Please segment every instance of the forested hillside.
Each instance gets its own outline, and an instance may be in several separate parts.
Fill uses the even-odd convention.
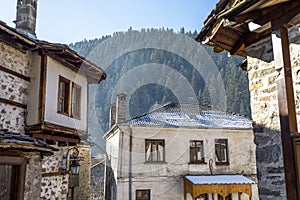
[[[103,148],[103,143],[102,136],[108,130],[109,108],[110,104],[115,101],[115,95],[120,92],[128,93],[129,109],[128,107],[129,117],[134,117],[148,112],[156,106],[165,104],[171,101],[176,101],[180,103],[193,103],[197,102],[203,105],[211,105],[232,113],[249,116],[251,115],[250,108],[247,73],[238,66],[242,61],[241,57],[230,56],[224,52],[218,54],[213,52],[212,48],[198,43],[192,39],[187,42],[179,36],[183,34],[193,39],[198,32],[186,32],[182,28],[179,33],[174,33],[172,29],[151,29],[136,31],[130,29],[126,32],[115,33],[111,36],[106,36],[99,39],[91,40],[85,40],[70,45],[70,47],[86,58],[100,66],[107,72],[107,79],[98,86],[92,86],[90,90],[89,117],[89,132],[93,141],[100,144],[99,148]],[[225,93],[221,98],[216,96],[221,93],[221,88],[215,82],[217,75],[204,71],[211,66],[210,62],[213,62],[221,78]],[[105,57],[109,57],[119,51],[120,52],[112,61],[105,63]],[[155,45],[160,45],[160,43],[165,43],[172,46],[171,48],[155,48]],[[128,44],[143,44],[144,48],[138,47],[132,50]],[[185,94],[186,88],[192,88],[193,95]],[[216,84],[214,91],[207,85]],[[225,102],[224,104],[214,103],[215,98],[219,101]],[[201,69],[195,67],[195,62],[200,63]],[[181,49],[183,53],[177,53],[177,49]],[[156,78],[149,79],[150,75]]]

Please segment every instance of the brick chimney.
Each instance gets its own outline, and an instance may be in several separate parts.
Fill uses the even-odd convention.
[[[116,110],[116,123],[118,123],[124,121],[125,121],[126,117],[126,94],[122,93],[121,93],[117,95]]]
[[[16,29],[23,34],[24,34],[32,38],[36,38],[36,32],[35,34],[36,26],[37,6],[37,0],[17,0],[17,14],[16,19],[14,22],[16,25]]]

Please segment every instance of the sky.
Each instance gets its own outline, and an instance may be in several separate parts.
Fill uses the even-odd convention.
[[[180,30],[181,27],[185,27],[185,30],[200,31],[206,18],[210,12],[215,6],[217,0],[153,0],[149,1],[143,0],[88,0],[83,1],[75,0],[38,0],[37,30],[36,31],[38,39],[56,43],[63,43],[67,44],[85,39],[92,39],[101,37],[105,35],[110,35],[118,31],[126,31],[131,27],[136,30],[143,28],[172,28],[175,32]],[[17,0],[0,0],[0,20],[12,27],[15,27],[14,21],[16,17],[16,8]]]

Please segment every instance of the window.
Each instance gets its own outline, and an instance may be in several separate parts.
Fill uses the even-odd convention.
[[[215,147],[216,161],[216,165],[229,165],[228,156],[228,143],[227,139],[216,139],[215,142]]]
[[[164,154],[164,140],[146,140],[145,144],[146,150],[145,148],[146,156],[146,162],[161,162],[165,161]]]
[[[73,82],[71,85],[71,81],[61,76],[59,76],[58,96],[58,106],[57,111],[58,113],[73,117],[79,119],[80,119],[81,99],[81,87]],[[72,88],[69,87],[72,85]]]
[[[204,154],[203,145],[203,141],[197,140],[194,140],[190,141],[190,163],[204,163]]]
[[[58,112],[60,113],[67,114],[68,116],[69,110],[69,101],[70,85],[70,81],[60,76],[59,77],[59,83],[58,100]]]
[[[150,200],[150,190],[136,190],[136,200]]]
[[[80,102],[81,96],[81,87],[74,83],[72,85],[72,107],[71,105],[72,109],[71,116],[75,118],[80,118],[80,104],[81,100]]]
[[[0,188],[0,199],[12,200],[16,199],[20,199],[20,200],[24,199],[24,191],[25,179],[26,159],[21,157],[0,156],[0,181],[1,179]]]

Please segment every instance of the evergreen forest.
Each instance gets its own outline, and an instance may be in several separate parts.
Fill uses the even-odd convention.
[[[82,56],[101,67],[107,73],[107,78],[98,85],[91,85],[89,91],[89,128],[90,140],[96,143],[99,148],[94,148],[93,153],[104,153],[104,143],[103,136],[109,129],[109,113],[110,105],[116,101],[115,95],[119,93],[127,93],[128,106],[127,110],[128,114],[127,118],[131,118],[139,116],[169,102],[190,103],[197,103],[204,105],[215,107],[228,112],[251,117],[247,72],[242,70],[239,66],[243,60],[241,57],[233,56],[228,56],[228,52],[215,53],[212,47],[198,43],[193,39],[197,36],[197,32],[185,31],[183,28],[176,32],[171,29],[162,28],[158,29],[150,28],[137,31],[130,28],[125,32],[119,32],[96,39],[90,40],[85,40],[68,45]],[[210,69],[215,68],[218,74],[213,73]]]

